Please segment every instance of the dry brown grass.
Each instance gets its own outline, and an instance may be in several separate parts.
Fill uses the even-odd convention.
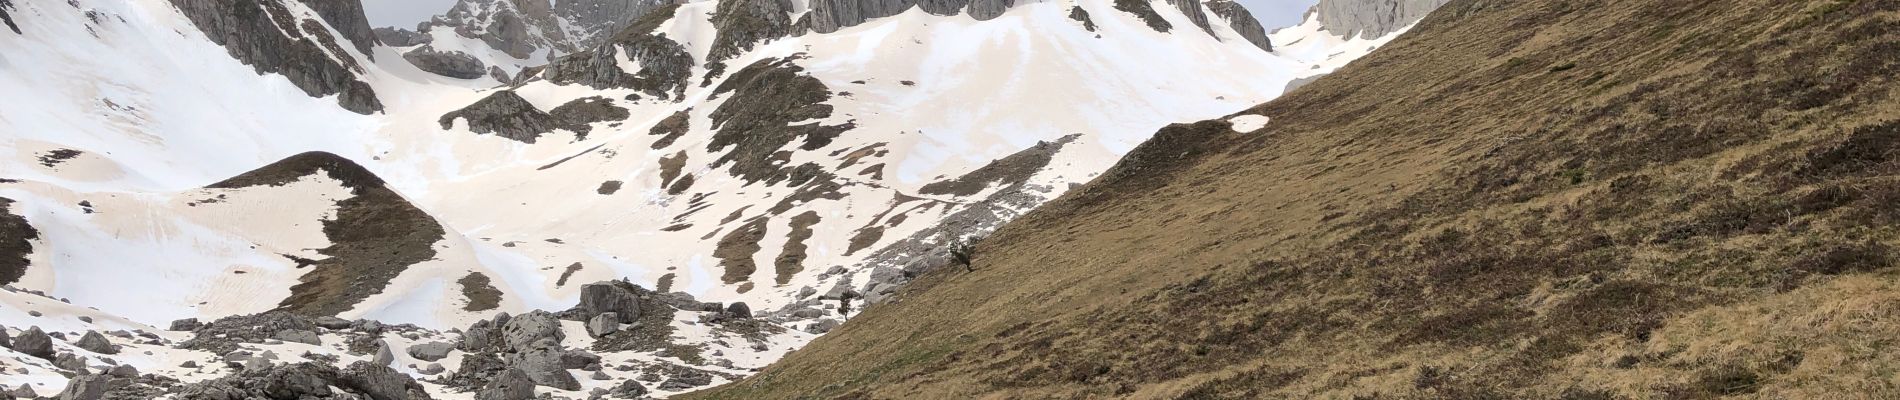
[[[1219,120],[1169,127],[1089,185],[1010,224],[979,246],[974,273],[952,268],[924,276],[901,294],[753,377],[689,398],[801,398],[1357,398],[1890,398],[1900,384],[1900,367],[1886,349],[1900,325],[1892,250],[1900,241],[1900,101],[1892,80],[1900,66],[1900,1],[1464,0],[1447,4],[1407,36],[1336,74],[1252,111],[1275,119],[1260,132],[1236,133]]]

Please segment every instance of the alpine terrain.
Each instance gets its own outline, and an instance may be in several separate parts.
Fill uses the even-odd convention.
[[[1194,294],[1273,288],[1231,280],[1278,253],[1291,266],[1344,238],[1371,243],[1358,258],[1412,254],[1388,247],[1437,226],[1514,227],[1430,213],[1456,209],[1509,219],[1613,181],[1671,165],[1626,189],[1658,194],[1678,183],[1733,184],[1719,197],[1653,199],[1685,218],[1715,203],[1797,207],[1816,195],[1832,207],[1724,228],[1722,249],[1774,246],[1828,265],[1775,281],[1791,290],[1882,266],[1836,262],[1881,251],[1881,231],[1851,228],[1885,214],[1853,205],[1884,200],[1871,175],[1879,152],[1841,149],[1836,167],[1752,154],[1788,154],[1871,123],[1891,65],[1864,60],[1895,41],[1875,24],[1892,20],[1891,6],[1863,0],[1828,7],[1754,4],[1804,16],[1800,23],[1733,22],[1777,34],[1686,24],[1660,34],[1582,16],[1584,2],[1525,18],[1511,16],[1558,6],[1489,1],[1319,0],[1299,25],[1271,32],[1233,0],[462,0],[414,27],[372,27],[359,0],[0,0],[0,286],[0,399],[483,399],[668,397],[727,384],[706,396],[741,398],[1145,395],[1246,370],[1240,359],[1164,358],[1136,377],[1117,362],[1175,354],[1158,347],[1195,339],[1171,318],[1241,319],[1230,300],[1155,293],[1195,278]],[[1700,97],[1699,87],[1649,76],[1675,70],[1685,82],[1738,82],[1753,69],[1706,77],[1688,72],[1737,64],[1694,62],[1742,44],[1759,45],[1749,63],[1813,63],[1841,71],[1760,85],[1827,89],[1794,99],[1796,111],[1736,105],[1694,112],[1698,118],[1766,112],[1775,121],[1693,123],[1596,111],[1576,102],[1668,94]],[[1365,354],[1424,357],[1420,345],[1500,344],[1542,308],[1518,292],[1427,292],[1422,283],[1388,288],[1417,308],[1377,308],[1411,318],[1492,296],[1473,326],[1494,327],[1466,342],[1420,340]],[[1595,285],[1633,280],[1672,301],[1651,314],[1744,304],[1750,279],[1675,291],[1681,277],[1626,277],[1603,265]],[[1641,224],[1602,229],[1603,264],[1694,246],[1721,260],[1703,229],[1651,241]],[[1361,281],[1326,286],[1324,273],[1287,272],[1268,281],[1307,284],[1275,307],[1348,307]],[[1735,165],[1734,174],[1695,173],[1688,159],[1629,161],[1619,149],[1668,150]],[[1562,144],[1602,118],[1620,125],[1586,131],[1624,147]],[[1506,232],[1473,230],[1443,246],[1490,246]],[[1658,224],[1640,209],[1569,217]],[[1569,268],[1541,266],[1518,284],[1576,277]],[[1840,189],[1753,171],[1811,171]],[[1617,56],[1658,67],[1614,75]],[[1102,363],[1100,372],[1073,381],[1076,359]],[[1486,174],[1488,180],[1437,182],[1452,170]],[[1480,144],[1531,139],[1482,159]],[[1680,11],[1728,16],[1726,3]],[[1647,134],[1695,141],[1656,147]],[[1331,376],[1316,366],[1287,382]],[[1561,232],[1510,232],[1527,241]],[[1138,346],[1081,340],[1154,340]],[[1868,42],[1871,50],[1821,44]],[[1394,259],[1378,268],[1415,268]]]

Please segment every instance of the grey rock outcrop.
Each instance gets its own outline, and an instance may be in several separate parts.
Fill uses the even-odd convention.
[[[646,95],[662,98],[678,98],[689,84],[695,61],[684,46],[674,40],[654,31],[663,23],[672,17],[678,9],[678,5],[669,5],[653,11],[606,40],[601,46],[557,59],[546,67],[544,74],[548,80],[557,83],[576,83],[599,89],[622,88],[635,89]],[[632,61],[640,66],[639,72],[629,73],[619,67],[622,58]]]
[[[13,340],[11,348],[15,351],[34,357],[52,361],[54,353],[52,338],[36,326],[30,327]]]
[[[487,72],[487,66],[475,57],[465,53],[456,51],[439,51],[430,46],[425,46],[404,53],[403,58],[411,64],[424,71],[447,77],[461,79],[476,79],[485,76]]]
[[[603,282],[584,285],[581,290],[580,299],[577,309],[581,310],[583,317],[591,318],[595,316],[610,313],[614,314],[618,323],[631,323],[637,321],[641,312],[639,295],[618,283],[610,282]]]
[[[1311,9],[1327,32],[1348,37],[1375,38],[1387,35],[1422,19],[1428,14],[1451,0],[1322,0]]]
[[[502,137],[528,143],[534,143],[541,134],[553,130],[558,123],[553,116],[540,110],[510,89],[496,92],[462,109],[444,115],[439,121],[444,129],[451,129],[455,119],[465,119],[471,131],[480,134],[495,134]]]
[[[528,400],[534,397],[533,388],[535,384],[528,375],[520,370],[511,368],[504,371],[488,382],[476,395],[476,400]]]
[[[1273,50],[1270,40],[1264,28],[1248,9],[1233,0],[1209,0],[1204,5],[1221,19],[1227,21],[1229,27],[1255,46],[1269,52]]]
[[[339,103],[344,109],[366,115],[383,110],[371,86],[356,77],[363,70],[321,23],[311,19],[299,21],[287,7],[276,1],[232,0],[171,0],[172,4],[180,10],[213,42],[225,47],[233,58],[253,67],[259,74],[280,74],[313,98],[339,95]],[[360,19],[360,4],[355,4],[355,16],[341,16],[350,12],[351,5],[323,6],[318,10],[328,10],[340,19]],[[338,1],[315,1],[319,3],[357,3]],[[364,38],[373,40],[368,31],[362,31]],[[367,42],[356,44],[367,50]]]
[[[103,354],[118,354],[118,349],[105,336],[95,331],[89,331],[74,343],[75,346],[94,353]]]
[[[508,349],[521,350],[538,348],[537,343],[543,340],[550,340],[557,345],[566,337],[560,326],[559,320],[546,311],[536,310],[510,319],[504,327],[502,332],[503,340]]]
[[[7,330],[4,326],[0,326],[0,348],[12,348],[12,340]]]
[[[470,131],[479,134],[493,134],[509,139],[531,144],[536,142],[541,135],[557,129],[565,129],[583,136],[592,129],[590,123],[607,120],[623,119],[631,115],[623,108],[613,105],[611,100],[597,97],[578,99],[556,108],[551,112],[543,112],[511,90],[502,90],[462,109],[443,115],[438,121],[443,129],[452,129],[456,119],[466,120]]]

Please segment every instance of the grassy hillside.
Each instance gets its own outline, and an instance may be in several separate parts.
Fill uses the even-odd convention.
[[[1095,182],[1011,224],[978,246],[975,272],[943,268],[753,378],[689,397],[707,399],[1220,398],[1900,398],[1900,334],[1900,133],[1900,1],[1872,0],[1457,0],[1436,12],[1409,34],[1346,69],[1248,112],[1274,118],[1259,132],[1235,132],[1222,120],[1168,127]]]

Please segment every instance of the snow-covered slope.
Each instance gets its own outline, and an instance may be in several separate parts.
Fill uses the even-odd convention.
[[[23,0],[0,4],[21,33],[1,31],[0,150],[0,196],[30,230],[6,230],[0,248],[28,261],[11,283],[141,325],[282,311],[404,324],[430,330],[467,327],[498,312],[568,309],[581,301],[587,283],[622,279],[674,301],[661,340],[673,347],[622,351],[633,356],[738,375],[797,347],[924,271],[947,263],[950,243],[973,238],[1091,178],[1165,124],[1219,117],[1275,97],[1297,79],[1335,68],[1379,44],[1333,36],[1313,22],[1267,36],[1232,2],[1066,0],[1026,2],[905,3],[720,0],[598,11],[641,17],[625,22],[581,11],[606,5],[563,1],[539,12],[535,1],[467,1],[426,27],[428,42],[379,29],[380,44],[366,44],[346,6],[297,0]],[[441,68],[459,61],[415,56],[424,47],[504,69],[473,78],[444,76]],[[726,305],[735,302],[761,325],[736,335]],[[682,357],[678,345],[724,356]],[[10,327],[45,324],[31,318],[0,321]]]

